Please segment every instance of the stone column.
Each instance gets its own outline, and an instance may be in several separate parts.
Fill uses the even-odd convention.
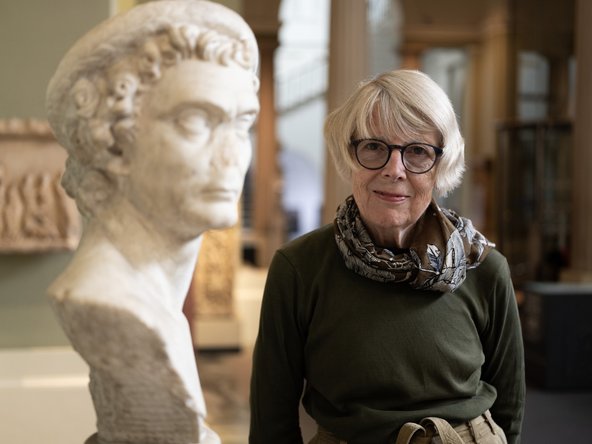
[[[401,46],[399,51],[401,55],[401,69],[408,69],[419,70],[421,67],[421,57],[426,48],[424,44],[417,44],[406,42]]]
[[[487,236],[495,242],[498,231],[498,222],[496,216],[496,203],[498,199],[495,183],[495,160],[497,156],[497,141],[496,124],[500,122],[506,122],[514,118],[516,114],[516,66],[517,53],[515,49],[514,20],[513,12],[511,6],[507,0],[500,0],[488,12],[483,23],[482,40],[479,52],[479,78],[478,95],[480,102],[475,117],[477,123],[474,141],[473,161],[479,161],[482,166],[480,184],[482,191],[486,197],[482,210],[484,215],[483,224],[480,228]],[[488,166],[493,162],[493,170]]]
[[[551,92],[549,107],[549,116],[553,119],[562,120],[568,118],[569,114],[569,57],[565,55],[560,56],[558,55],[549,57],[550,67],[549,91]]]
[[[256,248],[256,261],[259,266],[268,266],[275,251],[283,241],[283,216],[281,206],[281,173],[279,168],[278,151],[278,144],[276,132],[275,86],[274,75],[274,52],[278,45],[278,37],[279,22],[278,18],[279,6],[279,0],[245,0],[243,7],[244,16],[256,35],[260,53],[260,111],[256,126],[256,151],[254,156],[253,185],[254,190],[253,199],[253,222],[254,240]]]
[[[489,208],[484,203],[488,201],[488,183],[489,179],[484,160],[476,149],[480,122],[478,118],[482,93],[480,89],[481,67],[481,53],[480,46],[475,43],[466,46],[467,54],[467,66],[465,90],[461,126],[465,144],[465,158],[467,165],[463,178],[460,192],[462,193],[460,212],[470,218],[475,226],[482,232],[486,227],[487,219],[494,217],[488,212]]]
[[[278,144],[276,134],[276,124],[274,66],[274,52],[278,45],[277,34],[271,35],[257,35],[261,58],[260,73],[261,86],[260,91],[260,104],[261,108],[257,125],[257,136],[256,173],[254,177],[254,227],[258,241],[257,254],[257,263],[261,266],[268,266],[275,251],[283,241],[283,218],[281,206],[281,173],[279,168],[278,151]]]
[[[514,48],[514,40],[512,20],[514,19],[507,1],[502,1],[489,11],[483,23],[483,38],[480,54],[481,67],[480,92],[481,104],[478,118],[480,123],[478,132],[479,138],[476,142],[479,149],[478,154],[486,158],[496,158],[496,143],[495,122],[506,121],[515,117],[516,77],[516,52]]]
[[[574,131],[572,149],[573,169],[572,192],[571,235],[570,268],[561,276],[564,280],[580,282],[592,282],[592,193],[590,193],[590,170],[592,166],[592,141],[589,130],[592,126],[592,85],[589,80],[592,76],[592,28],[589,24],[592,20],[592,2],[579,0],[576,4],[576,58],[577,62],[576,75],[576,92]]]
[[[330,26],[329,61],[329,81],[327,95],[327,108],[329,112],[341,105],[350,94],[358,83],[368,75],[367,44],[367,6],[366,1],[354,0],[332,0],[331,5]],[[323,222],[327,223],[333,220],[337,206],[351,193],[351,186],[340,178],[334,167],[330,154],[326,152],[325,181],[325,200],[323,208]]]

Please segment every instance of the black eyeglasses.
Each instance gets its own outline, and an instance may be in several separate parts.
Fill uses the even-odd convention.
[[[402,162],[406,170],[412,173],[419,174],[425,173],[433,168],[437,160],[443,153],[443,149],[429,144],[423,143],[413,142],[406,145],[390,145],[380,140],[374,139],[362,139],[360,140],[352,140],[351,143],[355,150],[356,158],[360,165],[367,169],[374,170],[383,168],[389,161],[393,150],[399,150],[401,154]]]

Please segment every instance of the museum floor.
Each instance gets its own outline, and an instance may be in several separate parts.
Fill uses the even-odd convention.
[[[212,352],[200,353],[198,357],[201,378],[208,410],[208,421],[214,430],[221,436],[223,444],[246,444],[248,436],[249,416],[248,402],[251,349],[246,349],[237,353],[220,353]],[[316,431],[316,424],[302,409],[301,414],[301,428],[305,442],[313,436]]]
[[[94,414],[86,385],[88,381],[86,366],[70,348],[18,349],[0,350],[0,443],[21,444],[82,444],[94,429]],[[221,435],[223,444],[247,444],[249,416],[248,399],[252,346],[256,333],[261,290],[264,279],[264,272],[247,269],[241,271],[238,281],[242,290],[237,301],[237,311],[242,323],[244,345],[236,352],[200,351],[197,357],[201,380],[209,413],[208,420],[213,429]],[[528,392],[522,444],[592,443],[592,391],[552,391],[529,387]],[[305,441],[315,433],[314,422],[303,411],[301,425]]]

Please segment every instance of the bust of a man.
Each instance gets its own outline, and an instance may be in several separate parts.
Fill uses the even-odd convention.
[[[202,235],[207,229],[232,226],[237,220],[238,201],[251,155],[249,131],[258,111],[256,67],[259,58],[253,33],[240,16],[219,4],[198,0],[165,0],[144,4],[104,22],[80,39],[64,57],[49,85],[47,97],[48,118],[58,140],[69,153],[62,184],[76,202],[83,217],[83,236],[70,264],[49,289],[50,300],[71,343],[90,367],[90,389],[97,416],[97,432],[87,442],[106,443],[175,443],[220,442],[204,422],[206,412],[199,381],[188,324],[181,311],[198,255]]]

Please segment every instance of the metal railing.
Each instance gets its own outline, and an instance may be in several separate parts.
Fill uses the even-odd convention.
[[[317,59],[285,75],[278,76],[276,79],[276,110],[278,114],[286,113],[325,95],[328,83],[328,63],[326,59]]]

